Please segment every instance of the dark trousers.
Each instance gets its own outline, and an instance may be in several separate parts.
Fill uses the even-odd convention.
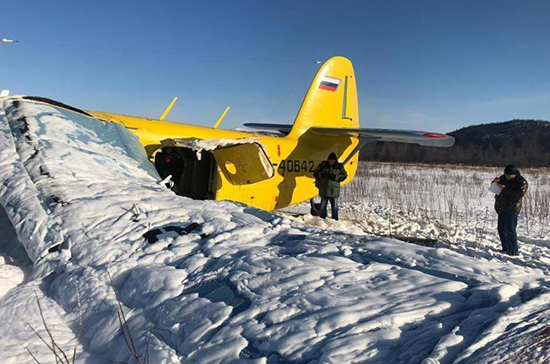
[[[327,217],[327,206],[329,201],[330,201],[332,213],[332,217],[334,220],[338,220],[338,198],[325,198],[321,197],[320,213],[320,217],[324,219]]]
[[[517,213],[499,213],[498,216],[498,230],[502,246],[504,252],[509,254],[516,255],[518,254],[518,250],[517,235],[516,231],[518,215]]]

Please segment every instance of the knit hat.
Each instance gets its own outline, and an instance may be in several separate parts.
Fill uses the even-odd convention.
[[[337,155],[333,152],[331,152],[328,157],[327,160],[337,160]]]
[[[516,166],[512,165],[507,165],[505,168],[504,173],[507,174],[511,175],[518,174],[518,170]]]

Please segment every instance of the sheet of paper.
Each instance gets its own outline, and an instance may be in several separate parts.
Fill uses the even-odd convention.
[[[502,190],[501,189],[496,183],[492,183],[489,188],[489,191],[495,194],[495,195],[499,195],[500,194]]]

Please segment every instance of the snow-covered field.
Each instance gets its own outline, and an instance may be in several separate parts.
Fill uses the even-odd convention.
[[[163,187],[134,151],[104,137],[107,126],[80,114],[43,104],[11,98],[0,99],[0,205],[0,363],[34,363],[33,354],[40,363],[57,363],[44,321],[58,346],[71,358],[76,347],[76,363],[135,362],[128,347],[135,346],[138,355],[154,363],[542,363],[550,354],[549,346],[548,233],[534,215],[521,222],[521,256],[510,259],[499,254],[487,185],[497,171],[464,171],[459,168],[399,167],[369,163],[343,195],[343,222],[323,221],[315,217],[271,214],[231,202],[197,201],[177,196]],[[432,246],[405,243],[390,236],[429,237],[439,240]],[[125,342],[118,316],[123,310],[134,344]],[[545,190],[544,173],[535,176],[525,172],[533,190],[538,177],[542,194]],[[428,183],[418,188],[399,182],[403,176],[411,182],[416,175]],[[474,173],[481,188],[462,188]],[[33,329],[45,339],[43,343]]]
[[[344,191],[343,200],[348,218],[355,219],[369,219],[374,207],[378,216],[383,209],[387,217],[396,212],[415,216],[423,220],[435,221],[439,224],[454,228],[468,226],[485,229],[496,226],[496,215],[493,208],[494,202],[494,195],[488,192],[488,186],[495,177],[502,175],[504,167],[500,168],[481,167],[412,165],[366,162],[361,162],[357,176]],[[550,232],[550,169],[528,169],[520,171],[529,181],[529,192],[523,200],[523,208],[518,230],[522,235],[543,240]],[[391,228],[399,233],[403,229],[407,229],[409,234],[415,233],[413,225],[409,222],[408,226],[387,226],[387,234]],[[418,233],[424,234],[426,229],[418,229]]]

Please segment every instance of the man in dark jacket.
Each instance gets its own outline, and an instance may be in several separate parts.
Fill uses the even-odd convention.
[[[319,189],[319,194],[321,198],[320,215],[323,219],[327,217],[327,205],[329,201],[331,205],[332,215],[333,220],[338,220],[338,198],[340,195],[340,182],[344,181],[347,177],[347,173],[342,164],[338,163],[336,154],[333,152],[329,154],[327,161],[324,161],[318,165],[314,172],[315,182],[316,187]]]
[[[155,156],[155,166],[157,171],[162,179],[164,179],[170,175],[174,185],[172,188],[178,194],[178,190],[185,165],[183,160],[178,154],[172,147],[166,147],[157,152]]]
[[[507,165],[503,175],[492,180],[501,190],[499,194],[495,196],[495,209],[498,214],[498,230],[502,245],[502,251],[507,254],[512,255],[518,255],[518,249],[516,229],[518,216],[522,207],[522,199],[528,188],[528,183],[518,170],[514,165]]]

